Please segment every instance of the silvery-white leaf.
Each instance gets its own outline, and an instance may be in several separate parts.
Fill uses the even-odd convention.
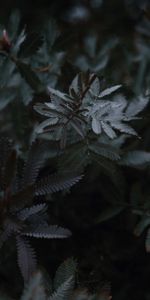
[[[109,101],[101,101],[103,102],[96,101],[92,107],[90,108],[89,109],[89,115],[92,115],[96,113],[100,118],[103,114],[105,114],[106,112],[107,116],[110,110],[111,112],[111,102]]]
[[[125,109],[128,103],[124,96],[121,94],[116,95],[114,96],[112,101],[111,104],[112,102],[112,107],[115,108],[119,109],[119,107],[121,111]]]
[[[91,85],[90,90],[93,94],[98,95],[100,90],[100,81],[98,77],[95,77],[95,78]]]
[[[18,218],[23,221],[23,220],[27,220],[25,219],[29,218],[34,215],[37,214],[43,210],[45,210],[47,208],[45,203],[41,203],[43,204],[39,204],[31,206],[32,207],[22,209],[18,214]]]
[[[49,94],[53,94],[61,98],[62,99],[63,99],[67,100],[68,96],[64,93],[63,93],[58,90],[56,90],[48,86],[49,87],[47,87],[49,92],[51,93]]]
[[[71,234],[71,233],[68,229],[61,227],[56,226],[58,225],[51,225],[44,227],[39,225],[39,227],[33,229],[29,232],[25,232],[21,234],[29,237],[42,238],[49,238],[47,239],[56,238],[66,238],[70,236]]]
[[[109,95],[119,89],[122,85],[117,85],[113,86],[109,88],[106,89],[99,94],[98,98],[101,98]]]
[[[101,126],[100,121],[99,121],[95,118],[93,116],[92,121],[92,127],[93,131],[97,134],[100,134],[101,132]]]
[[[45,128],[51,126],[55,125],[55,123],[56,125],[59,119],[55,117],[56,118],[50,118],[44,121],[36,127],[35,131],[37,132],[35,133],[41,134],[39,133],[43,133]]]
[[[35,105],[34,106],[35,111],[44,116],[49,117],[54,117],[54,114],[49,110],[48,109],[45,104],[40,103]]]
[[[108,123],[101,121],[101,123],[103,130],[107,136],[111,138],[112,139],[116,138],[116,133],[115,132]]]
[[[111,126],[116,129],[120,131],[121,132],[126,133],[132,135],[136,135],[137,137],[137,134],[135,130],[130,126],[126,124],[119,122],[111,122]]]
[[[69,92],[72,88],[77,94],[81,91],[79,91],[78,80],[79,74],[77,74],[74,79],[73,79],[71,84],[69,88]]]
[[[26,37],[25,30],[23,29],[18,37],[16,42],[12,50],[13,54],[17,54],[20,49],[21,44],[25,41]]]
[[[52,109],[56,109],[56,105],[53,103],[49,102],[45,102],[45,104],[48,108]]]

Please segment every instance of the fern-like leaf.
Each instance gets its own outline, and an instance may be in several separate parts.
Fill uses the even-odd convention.
[[[68,278],[64,283],[60,285],[56,291],[54,291],[54,293],[50,296],[48,300],[69,300],[69,296],[70,297],[72,293],[73,281],[73,276],[72,276]]]
[[[53,175],[48,176],[38,181],[35,187],[35,194],[38,195],[44,195],[68,189],[74,185],[81,180],[82,176],[82,175],[75,176],[75,175],[68,172],[65,175],[65,173]]]
[[[118,151],[119,150],[114,147],[113,147],[110,145],[102,143],[94,143],[89,145],[89,149],[93,152],[97,154],[105,157],[111,160],[117,161],[120,160],[120,156]]]
[[[39,171],[44,164],[46,156],[45,148],[45,144],[36,142],[34,143],[33,143],[31,148],[29,152],[27,161],[25,165],[23,177],[23,185],[25,188],[25,186],[34,184],[38,175]]]
[[[25,232],[21,234],[25,235],[29,237],[42,238],[50,239],[65,238],[66,238],[70,236],[71,234],[71,232],[67,229],[60,227],[59,227],[56,225],[51,225],[47,226],[41,225],[36,228],[32,229],[28,232],[25,231]]]
[[[13,218],[7,217],[4,222],[3,224],[2,231],[0,235],[0,246],[1,248],[4,242],[5,244],[5,242],[10,236],[14,234],[18,234],[21,230],[22,229],[21,224],[20,225],[18,221],[17,223],[17,220],[13,220]]]
[[[29,218],[33,215],[37,214],[42,211],[42,212],[46,210],[47,207],[45,203],[41,204],[39,204],[32,206],[28,208],[26,208],[22,210],[18,213],[18,218],[23,221]]]
[[[100,171],[101,171],[105,174],[110,177],[111,180],[118,189],[121,190],[124,188],[124,178],[123,178],[121,170],[119,168],[114,162],[107,159],[106,158],[101,156],[94,153],[91,153],[91,157],[94,162],[98,165],[99,165]]]
[[[23,238],[19,236],[17,236],[16,239],[17,245],[18,259],[18,263],[20,270],[25,282],[29,282],[28,281],[31,277],[31,275],[35,272],[36,268],[36,260],[34,251],[31,246],[29,242]]]
[[[59,286],[69,279],[72,276],[72,284],[74,280],[73,279],[75,279],[76,266],[76,262],[71,258],[70,258],[66,260],[59,266],[59,267],[56,272],[54,280],[54,288],[55,290],[59,288]],[[73,286],[72,287],[73,289]]]

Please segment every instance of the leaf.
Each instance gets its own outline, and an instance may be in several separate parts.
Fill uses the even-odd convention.
[[[50,296],[48,300],[69,300],[70,295],[71,297],[73,282],[73,276],[72,276],[68,278],[64,283],[60,285],[56,291],[54,291],[54,293]]]
[[[137,134],[135,130],[130,126],[126,124],[119,122],[111,122],[111,126],[116,129],[120,131],[121,132],[126,133],[130,135],[134,135],[137,136]]]
[[[13,46],[12,51],[13,55],[16,54],[14,55],[18,54],[18,53],[23,42],[25,41],[26,37],[25,30],[23,29],[17,38],[17,40],[16,40],[14,45]]]
[[[56,116],[57,117],[64,117],[64,112],[62,106],[56,104],[56,105],[53,103],[46,102],[45,104],[50,114],[51,113],[50,117],[51,116],[52,117]]]
[[[7,216],[4,221],[3,223],[2,230],[0,234],[0,247],[2,247],[5,242],[6,242],[8,238],[9,240],[9,237],[15,233],[15,234],[17,233],[18,234],[22,228],[21,227],[19,223],[15,220],[14,220],[8,216]]]
[[[105,157],[111,160],[116,160],[116,161],[120,160],[120,156],[118,152],[118,149],[114,147],[110,146],[112,145],[101,143],[92,143],[90,144],[89,145],[89,149],[93,152],[97,154]]]
[[[69,96],[67,94],[63,93],[58,90],[56,90],[52,88],[49,86],[47,87],[49,92],[50,92],[50,94],[54,95],[61,99],[66,100],[68,100]],[[48,106],[52,104],[50,103],[46,103]]]
[[[54,118],[50,118],[44,121],[37,126],[35,130],[37,134],[39,134],[43,133],[46,129],[46,128],[51,126],[56,125],[59,119],[55,117]]]
[[[42,179],[37,181],[35,188],[35,195],[44,195],[60,191],[70,188],[75,184],[82,179],[83,176],[81,175],[75,175],[70,172],[63,173],[57,174],[56,174],[48,176]]]
[[[98,94],[99,96],[100,88],[100,81],[98,77],[95,77],[95,78],[90,87],[90,92],[92,92],[92,94],[97,96]]]
[[[27,160],[24,167],[22,182],[23,182],[23,186],[25,187],[25,186],[34,184],[36,180],[40,170],[44,165],[46,158],[47,154],[46,149],[46,144],[38,141],[35,141],[31,146],[31,147],[29,150]]]
[[[99,94],[100,88],[100,82],[98,77],[93,74],[88,75],[88,80],[82,76],[86,74],[80,73],[76,75],[71,84],[69,88],[69,92],[71,96],[72,95],[72,91],[76,94],[76,98],[80,96],[83,92],[84,89],[85,91],[86,86],[88,86],[87,93],[84,98],[85,98],[89,97],[89,93],[92,93],[94,96]],[[92,81],[90,80],[94,78],[94,80],[92,80]],[[91,81],[91,83],[89,82]]]
[[[18,264],[23,277],[25,282],[28,282],[31,277],[35,271],[36,269],[36,261],[35,254],[31,246],[28,241],[19,236],[17,236],[16,239],[17,244],[18,260]]]
[[[67,171],[67,169],[70,173],[70,170],[74,169],[74,172],[78,172],[82,173],[83,171],[84,166],[86,166],[89,162],[89,158],[87,146],[85,143],[81,142],[77,143],[76,143],[65,149],[65,150],[64,154],[60,156],[59,160],[59,164],[60,172]]]
[[[101,133],[102,129],[101,130],[101,125],[100,121],[93,117],[92,120],[92,128],[94,132],[94,133],[99,134]]]
[[[72,288],[74,287],[74,283],[76,268],[76,263],[72,258],[68,258],[70,259],[65,260],[59,267],[56,272],[54,280],[54,289],[57,290],[61,284],[62,284],[66,281],[71,277],[72,277]]]
[[[83,81],[81,79],[81,73],[80,73],[76,75],[72,81],[70,85],[69,90],[70,95],[72,95],[72,92],[76,94],[74,96],[76,95],[78,97],[82,91],[83,89]]]
[[[48,299],[46,298],[44,285],[42,275],[40,271],[37,271],[32,277],[29,282],[25,287],[23,293],[21,297],[21,300],[44,300]]]
[[[132,100],[129,104],[126,110],[126,113],[128,117],[131,116],[129,117],[135,116],[143,110],[144,110],[148,103],[149,103],[149,99],[148,97],[144,97],[141,95],[135,99]]]
[[[114,162],[107,159],[101,156],[94,153],[91,153],[91,159],[99,166],[100,170],[101,171],[108,176],[117,188],[117,189],[122,191],[122,190],[124,187],[124,179],[122,175],[122,173],[120,169]]]
[[[52,118],[55,116],[53,112],[49,110],[46,104],[38,103],[36,104],[32,107],[36,110],[35,111],[42,115],[47,117]]]
[[[122,157],[121,164],[124,165],[133,167],[140,166],[147,164],[149,165],[150,161],[150,153],[145,151],[137,150],[133,150],[135,151],[130,151]]]
[[[62,238],[66,238],[70,236],[71,234],[71,232],[67,229],[60,227],[59,227],[56,225],[52,225],[44,227],[44,225],[40,226],[36,227],[38,228],[33,229],[29,232],[24,232],[23,235],[25,235],[29,237],[42,238],[53,239]]]
[[[101,121],[102,128],[105,133],[108,137],[112,139],[116,138],[116,134],[114,130],[112,129],[110,125],[109,125],[105,122]]]
[[[42,83],[39,78],[29,65],[19,60],[15,60],[15,63],[20,73],[20,74],[26,81],[33,90],[37,93],[41,93],[46,91],[46,89],[44,85]]]
[[[71,120],[70,119],[70,124],[81,137],[84,138],[85,137],[85,133],[83,129],[83,127],[80,121],[75,118]]]
[[[23,221],[29,218],[33,215],[38,214],[40,212],[44,210],[45,211],[47,207],[45,203],[41,204],[39,204],[32,206],[28,208],[26,208],[22,210],[18,213],[18,218]]]
[[[113,86],[109,88],[106,89],[99,94],[98,98],[101,98],[109,95],[119,89],[122,85],[117,85]]]

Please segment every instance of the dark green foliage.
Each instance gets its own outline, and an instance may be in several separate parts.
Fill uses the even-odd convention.
[[[64,261],[57,270],[52,284],[50,280],[47,283],[47,285],[51,286],[51,284],[53,285],[52,292],[48,293],[46,287],[46,277],[39,271],[34,274],[28,285],[25,289],[21,298],[21,300],[33,299],[46,300],[67,300],[71,299],[71,295],[73,291],[74,287],[75,274],[76,270],[76,264],[74,260],[73,259],[69,259],[65,261]]]
[[[53,225],[47,225],[46,207],[45,203],[37,204],[38,199],[34,200],[35,196],[39,195],[43,195],[59,191],[64,189],[69,188],[82,178],[80,176],[76,177],[72,175],[72,180],[70,177],[70,173],[66,175],[66,177],[60,180],[60,176],[55,176],[55,180],[51,180],[43,179],[37,180],[38,175],[45,159],[44,146],[35,142],[30,149],[27,160],[23,168],[22,173],[19,172],[16,157],[16,152],[9,149],[9,141],[2,140],[1,142],[3,151],[1,150],[1,159],[2,159],[4,150],[7,151],[11,150],[10,154],[7,154],[6,161],[3,160],[4,165],[0,170],[4,172],[1,176],[1,181],[4,185],[1,185],[1,201],[0,205],[1,211],[0,210],[1,218],[1,233],[0,242],[1,246],[11,236],[16,236],[18,256],[18,263],[25,281],[28,281],[31,275],[36,269],[36,264],[34,252],[29,242],[23,237],[50,238],[65,238],[70,236],[70,231],[66,229]]]
[[[109,300],[113,297],[118,300],[131,299],[149,299],[150,295],[149,283],[150,269],[150,190],[149,185],[150,147],[149,129],[150,99],[150,74],[149,69],[150,61],[149,48],[150,8],[149,1],[108,0],[76,1],[59,1],[40,1],[28,3],[24,1],[14,1],[13,6],[8,0],[8,10],[0,12],[0,133],[0,299],[79,300]]]

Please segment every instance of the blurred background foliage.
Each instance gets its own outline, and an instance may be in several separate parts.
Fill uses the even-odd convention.
[[[49,97],[45,88],[47,84],[53,87],[67,92],[69,85],[76,74],[81,71],[89,71],[98,75],[101,81],[102,89],[109,85],[123,84],[123,92],[128,100],[140,95],[149,96],[150,90],[150,6],[149,0],[119,0],[47,1],[43,0],[33,1],[11,1],[5,0],[0,11],[0,31],[2,37],[4,28],[7,28],[9,38],[14,41],[13,55],[17,54],[18,62],[3,60],[3,53],[1,53],[0,66],[0,117],[1,135],[11,137],[15,142],[16,150],[24,156],[34,137],[34,129],[37,124],[37,116],[32,108],[34,103],[46,101]],[[64,225],[72,231],[72,237],[65,241],[44,241],[44,243],[33,241],[37,250],[40,264],[46,268],[48,273],[54,275],[59,264],[65,259],[72,256],[76,258],[78,263],[77,282],[79,287],[88,289],[89,293],[98,292],[103,283],[111,282],[113,299],[120,300],[133,299],[146,300],[150,299],[150,270],[149,235],[147,235],[147,227],[150,223],[149,211],[150,207],[150,161],[149,156],[135,165],[120,167],[119,176],[115,178],[119,186],[115,186],[112,180],[114,173],[109,176],[98,170],[97,163],[87,166],[84,179],[68,193],[54,195],[50,205],[49,212],[52,222],[57,222]],[[0,286],[3,292],[9,290],[9,294],[15,299],[20,296],[23,286],[11,253],[5,253],[5,247],[2,251],[2,259],[0,269]],[[125,142],[125,150],[135,150],[150,151],[150,123],[149,119],[150,109],[149,104],[142,115],[142,120],[133,121],[141,138],[131,138]],[[55,162],[52,155],[47,168],[55,168]],[[98,299],[104,299],[108,300],[110,296],[101,294]],[[22,29],[26,28],[19,40],[17,38]],[[10,270],[14,269],[16,275],[12,278]],[[147,236],[147,246],[144,244]],[[83,299],[88,299],[86,295]]]

